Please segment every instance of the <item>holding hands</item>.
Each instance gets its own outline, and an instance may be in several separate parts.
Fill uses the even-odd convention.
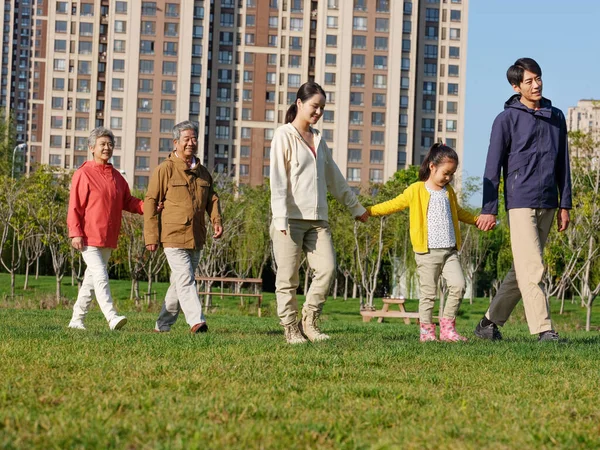
[[[356,220],[361,222],[363,223],[367,222],[367,221],[370,216],[369,212],[368,211],[364,211],[366,212],[359,216],[356,216],[355,218]]]
[[[496,219],[496,215],[490,214],[481,214],[477,219],[475,224],[479,230],[484,231],[489,231],[493,229],[496,225],[497,221]]]

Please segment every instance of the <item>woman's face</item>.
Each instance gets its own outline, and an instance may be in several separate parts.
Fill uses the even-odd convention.
[[[107,136],[103,136],[98,138],[97,138],[94,146],[89,148],[93,155],[94,161],[98,164],[107,164],[112,156],[113,152],[114,145],[112,140]]]
[[[302,120],[306,121],[311,125],[316,124],[320,119],[323,114],[326,98],[321,94],[316,94],[304,102],[299,99],[297,100],[298,114]]]

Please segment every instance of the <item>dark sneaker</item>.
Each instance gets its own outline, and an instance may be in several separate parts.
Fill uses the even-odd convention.
[[[482,326],[481,320],[477,325],[474,331],[475,335],[480,338],[494,341],[498,340],[502,340],[502,335],[499,330],[496,324],[492,323],[486,326]]]
[[[538,342],[548,341],[548,342],[552,341],[556,342],[558,341],[562,341],[564,340],[559,337],[559,335],[556,331],[552,330],[550,330],[540,333],[539,332]]]
[[[202,322],[195,325],[191,328],[191,333],[195,334],[200,333],[204,333],[208,332],[208,327],[206,323],[207,322]]]

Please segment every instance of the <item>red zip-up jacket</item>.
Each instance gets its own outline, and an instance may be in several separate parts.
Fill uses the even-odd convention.
[[[74,173],[71,186],[67,222],[70,238],[83,236],[84,246],[117,248],[123,210],[142,215],[143,211],[143,201],[132,196],[128,184],[121,174],[110,164],[102,165],[92,161],[87,161]]]

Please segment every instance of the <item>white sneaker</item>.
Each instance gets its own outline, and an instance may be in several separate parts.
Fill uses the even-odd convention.
[[[118,330],[122,328],[127,322],[127,318],[124,316],[116,316],[109,322],[109,326],[111,330]]]
[[[71,320],[69,324],[68,323],[68,328],[73,329],[86,330],[85,325],[84,327],[83,321],[79,320],[80,321],[75,320]]]

